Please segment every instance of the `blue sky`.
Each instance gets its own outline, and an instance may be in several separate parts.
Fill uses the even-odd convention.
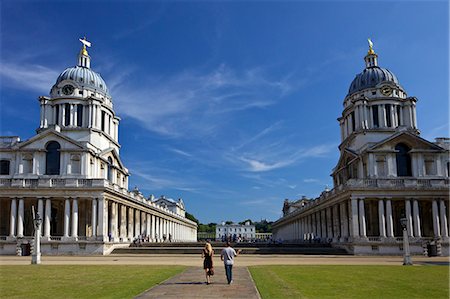
[[[330,174],[339,157],[340,134],[337,119],[341,114],[343,100],[355,75],[363,70],[368,37],[372,38],[381,66],[393,71],[408,94],[419,99],[417,106],[418,122],[422,137],[432,139],[449,135],[449,10],[447,1],[361,1],[219,2],[71,1],[1,1],[0,104],[0,135],[19,135],[24,140],[33,136],[39,124],[38,96],[47,94],[61,71],[75,64],[80,47],[78,38],[86,36],[93,46],[89,49],[93,69],[103,76],[112,94],[116,112],[121,118],[119,137],[122,160],[131,172],[130,189],[137,185],[144,194],[184,199],[188,211],[205,223],[226,220],[262,219],[275,220],[280,217],[283,200],[318,196],[326,186],[332,187]]]

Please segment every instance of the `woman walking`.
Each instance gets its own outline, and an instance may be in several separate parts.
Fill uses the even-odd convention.
[[[206,281],[208,285],[211,283],[211,275],[213,275],[213,257],[214,251],[211,245],[208,241],[205,245],[204,249],[202,251],[202,258],[204,258],[203,267],[205,271]]]

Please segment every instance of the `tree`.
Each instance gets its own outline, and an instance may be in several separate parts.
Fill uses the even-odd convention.
[[[194,215],[187,212],[186,211],[185,216],[186,218],[197,223],[197,225],[199,225],[199,221]]]
[[[238,223],[241,225],[243,225],[247,222],[251,223],[250,224],[250,225],[254,224],[252,220],[251,219],[247,219],[241,222]]]

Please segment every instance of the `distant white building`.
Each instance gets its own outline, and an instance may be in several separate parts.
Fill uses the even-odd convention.
[[[236,224],[234,223],[230,224],[226,224],[223,221],[222,224],[216,226],[216,240],[221,241],[229,240],[234,241],[253,241],[256,237],[256,233],[255,226],[248,221],[243,224]]]
[[[36,135],[22,142],[18,136],[0,136],[0,254],[14,254],[33,238],[32,206],[42,218],[42,253],[54,255],[61,254],[106,254],[116,246],[126,246],[138,236],[157,243],[170,235],[172,241],[196,241],[197,224],[186,218],[183,200],[175,201],[163,198],[155,201],[145,198],[138,189],[128,191],[129,172],[121,160],[118,134],[120,118],[115,113],[112,98],[105,82],[100,75],[91,69],[91,59],[84,45],[78,56],[78,65],[66,69],[59,75],[48,96],[39,96],[40,120]]]

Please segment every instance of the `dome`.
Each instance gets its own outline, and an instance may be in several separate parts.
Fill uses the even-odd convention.
[[[361,91],[368,88],[372,88],[383,82],[393,83],[399,86],[399,82],[396,76],[392,72],[387,69],[382,68],[377,66],[372,66],[374,67],[369,67],[365,69],[359,74],[355,78],[350,85],[348,95],[352,94],[356,92]]]
[[[104,80],[100,75],[89,68],[81,66],[73,66],[75,67],[68,68],[61,73],[57,79],[55,86],[64,80],[68,80],[76,82],[76,84],[84,88],[91,89],[105,93],[107,95],[109,95],[108,89]]]

